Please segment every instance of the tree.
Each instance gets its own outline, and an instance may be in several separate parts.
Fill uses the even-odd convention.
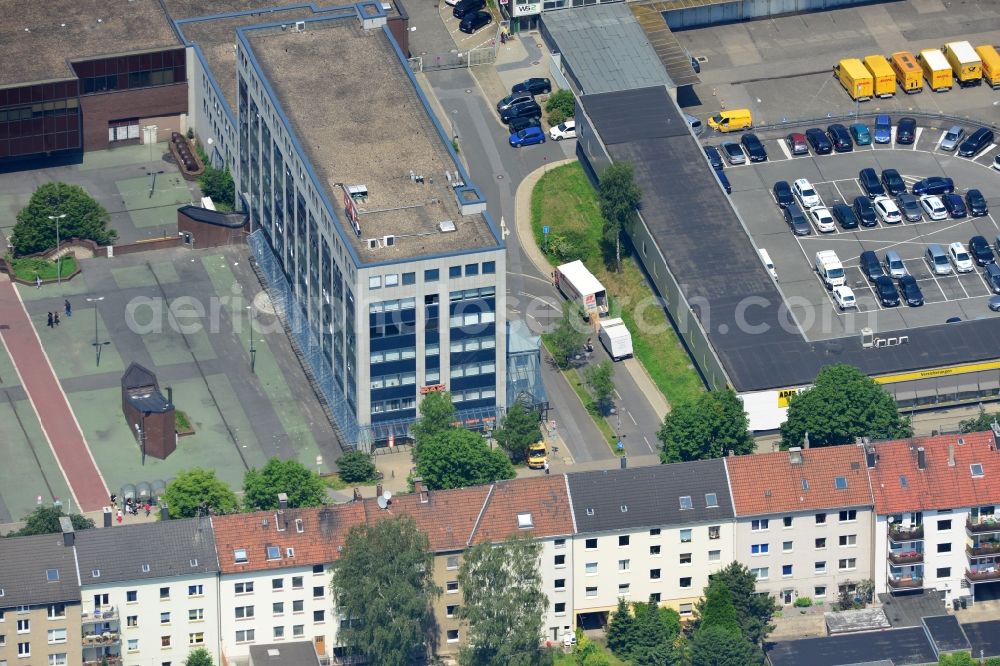
[[[59,506],[37,506],[32,512],[23,518],[25,525],[19,530],[10,532],[7,536],[26,536],[58,533],[62,531],[59,522],[60,517],[67,516]],[[79,514],[68,514],[74,530],[80,531],[96,527],[94,521]]]
[[[507,410],[500,425],[494,432],[494,437],[515,463],[526,459],[528,446],[543,439],[540,427],[540,413],[535,410],[529,410],[520,403],[516,403]]]
[[[790,398],[786,421],[780,427],[782,449],[802,445],[807,432],[810,448],[851,443],[861,436],[883,439],[911,437],[913,432],[909,419],[900,416],[894,398],[874,381],[855,367],[843,364],[828,365],[820,370],[812,387]]]
[[[572,118],[575,114],[576,102],[575,95],[570,91],[565,89],[561,89],[550,95],[546,102],[545,109],[548,114],[548,120],[550,125],[557,125],[568,118]]]
[[[771,595],[757,595],[756,590],[756,575],[745,566],[735,561],[713,575],[712,585],[724,584],[730,592],[741,633],[752,645],[762,645],[765,637],[775,627],[769,623],[779,606]],[[705,613],[704,607],[710,586],[705,589],[706,596],[696,604],[697,618],[703,618]]]
[[[656,601],[651,597],[648,603],[637,602],[633,604],[635,620],[631,643],[627,651],[627,658],[636,666],[674,666],[679,663],[679,656],[673,645],[680,628],[679,615],[672,609],[659,607]]]
[[[729,629],[724,626],[716,625],[705,627],[695,632],[691,645],[691,666],[744,666],[761,663],[760,651],[748,642],[738,630]]]
[[[411,517],[403,515],[367,524],[354,525],[348,533],[342,553],[334,568],[330,586],[335,609],[340,617],[346,618],[338,633],[338,641],[354,654],[365,655],[370,663],[386,666],[407,666],[414,658],[423,654],[426,645],[433,641],[434,622],[431,603],[442,592],[433,582],[433,558],[427,536],[419,530]]]
[[[416,475],[421,478],[429,490],[448,489],[490,483],[497,480],[514,478],[515,472],[510,460],[502,449],[491,449],[480,434],[461,428],[454,427],[421,442],[414,455]]]
[[[253,468],[246,472],[244,479],[244,505],[251,510],[269,510],[278,508],[278,493],[287,494],[289,508],[313,507],[323,505],[327,495],[325,485],[316,473],[306,467],[296,460],[283,460],[273,456],[260,470]]]
[[[235,202],[235,185],[231,174],[228,169],[217,169],[205,161],[205,170],[198,180],[200,189],[204,195],[212,198],[214,202],[223,204],[223,208],[233,209]]]
[[[989,413],[980,407],[979,416],[972,418],[959,421],[959,428],[962,433],[982,432],[990,430],[994,422],[1000,419],[1000,412],[996,413]]]
[[[579,317],[577,309],[568,301],[563,303],[562,317],[558,321],[554,330],[545,336],[554,362],[561,369],[569,368],[572,357],[583,348],[587,335],[577,324]]]
[[[595,400],[595,403],[603,414],[606,410],[607,403],[614,390],[614,385],[613,381],[614,369],[612,362],[608,360],[604,360],[606,361],[588,366],[584,372],[585,379]]]
[[[423,439],[428,439],[436,434],[447,430],[451,428],[456,419],[454,405],[452,401],[450,392],[432,392],[423,397],[419,407],[420,417],[410,428],[411,433],[418,447]]]
[[[341,480],[347,483],[364,483],[373,481],[377,479],[378,471],[370,455],[362,451],[351,451],[338,458],[336,462]]]
[[[541,643],[543,617],[548,601],[542,590],[542,580],[537,565],[542,546],[529,537],[511,537],[501,543],[482,542],[466,550],[458,575],[459,585],[463,592],[463,602],[459,610],[459,617],[467,623],[467,645],[461,649],[460,663],[470,666],[504,666],[508,664],[526,666],[539,664],[542,658]]]
[[[164,496],[171,517],[183,518],[209,514],[225,514],[237,512],[239,505],[238,499],[226,483],[217,478],[214,471],[201,468],[193,468],[189,470],[181,471],[167,487]]]
[[[661,460],[666,463],[724,457],[730,450],[739,455],[752,454],[756,445],[749,431],[749,420],[741,400],[730,388],[701,394],[689,400],[681,401],[674,405],[657,434],[662,446]]]
[[[117,238],[117,231],[108,227],[110,217],[107,211],[79,185],[71,185],[60,182],[49,182],[38,187],[32,195],[27,205],[17,213],[16,220],[10,239],[17,255],[31,254],[52,249],[56,246],[56,221],[48,218],[66,215],[58,220],[60,240],[75,237],[92,240],[101,245],[108,245]]]
[[[625,658],[634,639],[635,627],[635,620],[628,604],[623,597],[619,597],[617,609],[611,613],[606,635],[608,648],[616,655]]]
[[[184,662],[184,666],[213,666],[213,661],[210,653],[204,648],[198,648],[189,653]]]
[[[641,190],[635,182],[632,166],[624,162],[616,162],[607,167],[600,176],[598,192],[601,213],[604,221],[604,236],[606,241],[614,240],[616,271],[621,272],[621,233],[632,220],[641,199]]]
[[[720,626],[737,632],[741,631],[733,601],[732,593],[724,582],[712,580],[705,590],[703,603],[700,609],[700,623],[699,630],[712,626]]]
[[[980,662],[976,660],[967,652],[956,652],[958,653],[941,654],[938,662],[938,666],[979,666]]]

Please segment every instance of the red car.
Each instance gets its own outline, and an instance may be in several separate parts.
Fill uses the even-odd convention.
[[[809,150],[805,135],[801,133],[792,133],[786,136],[786,143],[792,155],[801,155],[808,154]]]

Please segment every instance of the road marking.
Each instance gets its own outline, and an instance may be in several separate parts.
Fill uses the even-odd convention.
[[[919,139],[923,131],[923,127],[917,127],[915,133],[914,139],[912,145],[911,150],[916,150]]]
[[[644,434],[643,438],[648,447],[651,452],[652,453],[656,453],[656,451],[653,446],[650,442],[648,438]]]
[[[615,396],[620,400],[622,400],[623,399],[621,395],[616,388],[614,391]]]
[[[972,161],[975,161],[981,157],[987,154],[998,144],[992,143],[982,151],[976,155],[971,158]]]
[[[627,411],[628,412],[626,412],[631,420],[632,420],[633,424],[637,426],[637,422],[632,413]]]
[[[890,129],[890,144],[891,149],[895,149],[896,137],[896,127],[894,124]]]
[[[784,154],[787,159],[792,159],[792,155],[788,148],[786,141],[782,139],[778,139],[778,144],[780,148]]]
[[[962,282],[961,278],[961,274],[955,268],[955,275],[956,279],[966,298],[970,298],[970,297]]]
[[[935,146],[936,150],[940,149],[941,144],[943,141],[948,132],[947,130],[941,132],[941,134]]]
[[[987,296],[992,295],[992,290],[986,280],[984,276],[984,272],[981,272],[978,270],[973,271],[980,277],[980,279],[987,291]]]
[[[998,224],[996,220],[992,215],[992,213],[988,213],[987,216],[993,223],[995,227],[999,230],[1000,230],[1000,224]]]

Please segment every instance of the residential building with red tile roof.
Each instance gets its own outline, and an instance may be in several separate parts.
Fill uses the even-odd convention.
[[[923,589],[933,589],[944,593],[946,604],[956,597],[995,598],[1000,594],[1000,456],[995,432],[980,432],[878,442],[868,447],[868,466],[872,484],[876,517],[875,552],[875,590],[902,593]]]
[[[793,603],[798,596],[834,601],[842,589],[851,590],[861,581],[872,577],[871,553],[874,518],[871,493],[863,449],[854,444],[803,450],[795,448],[788,451],[742,456],[731,456],[725,459],[736,516],[734,548],[736,559],[758,573],[758,591],[774,594],[783,604]]]

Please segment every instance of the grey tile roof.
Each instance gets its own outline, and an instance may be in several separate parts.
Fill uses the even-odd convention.
[[[261,645],[250,645],[250,666],[302,666],[319,665],[319,660],[312,642],[308,641],[296,641],[296,642]]]
[[[219,571],[213,532],[208,519],[182,519],[91,530],[77,533],[76,540],[81,579],[83,586],[130,580],[153,579]],[[94,570],[100,571],[100,576],[94,577]]]
[[[692,524],[732,518],[734,513],[723,459],[717,459],[657,466],[575,473],[567,474],[578,533],[599,532],[648,527]],[[715,493],[718,507],[707,508],[706,494]],[[681,509],[681,497],[690,497],[691,509]]]
[[[0,539],[0,608],[10,608],[20,605],[41,605],[58,602],[80,601],[81,596],[72,548],[63,545],[63,535],[58,533],[43,535]],[[47,575],[49,568],[58,571],[58,581],[49,581]]]

